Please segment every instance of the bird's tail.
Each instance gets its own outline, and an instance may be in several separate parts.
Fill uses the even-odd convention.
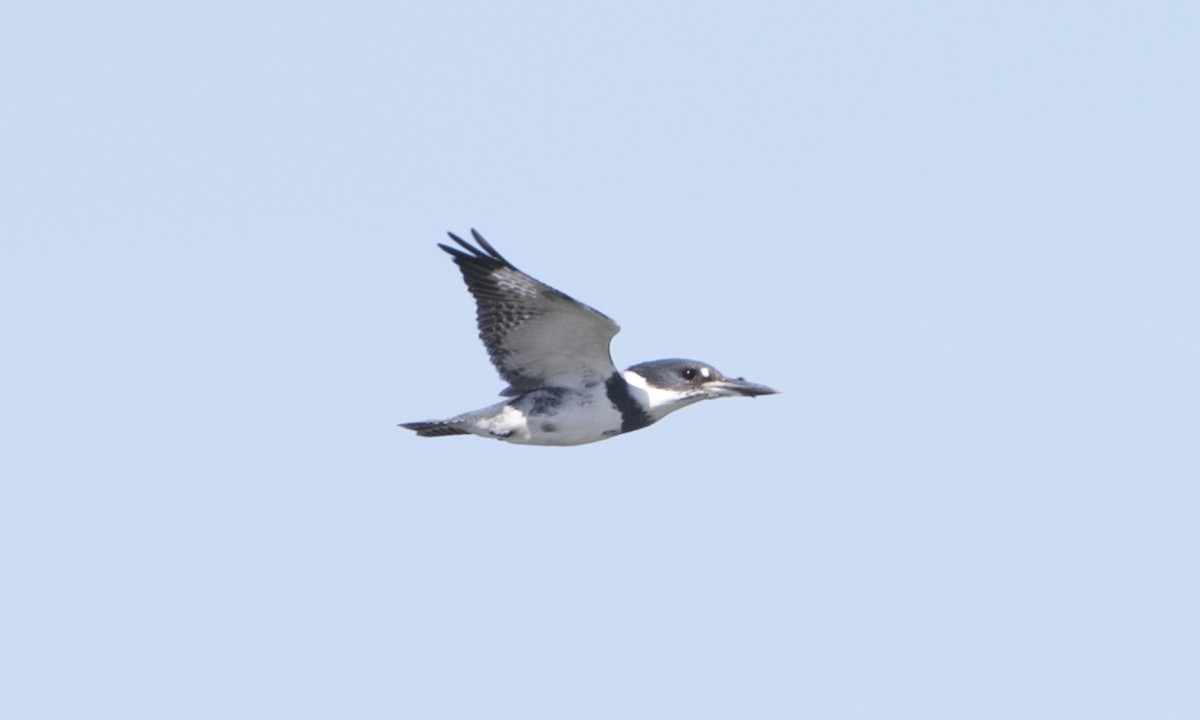
[[[404,428],[415,431],[420,437],[434,437],[469,434],[469,432],[461,427],[461,421],[456,419],[446,420],[422,421],[399,424]]]

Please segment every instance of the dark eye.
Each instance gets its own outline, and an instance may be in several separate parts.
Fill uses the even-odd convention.
[[[681,371],[681,375],[684,379],[689,380],[694,380],[699,372],[694,368],[686,368]]]

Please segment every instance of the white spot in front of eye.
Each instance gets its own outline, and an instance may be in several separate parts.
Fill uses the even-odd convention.
[[[700,370],[701,373],[704,378],[707,379],[710,377],[710,372],[709,368],[703,366]]]

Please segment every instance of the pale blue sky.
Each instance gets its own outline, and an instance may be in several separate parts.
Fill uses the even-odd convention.
[[[998,3],[75,3],[17,3],[0,11],[0,229],[0,389],[0,717],[14,718],[1194,718],[1200,715],[1200,201],[1200,11],[1195,3],[1038,3]],[[394,425],[486,405],[502,387],[474,333],[472,301],[437,241],[475,226],[520,268],[601,309],[625,326],[612,347],[617,364],[691,356],[784,391],[768,398],[702,404],[628,437],[572,449],[516,447],[472,438],[420,439]]]

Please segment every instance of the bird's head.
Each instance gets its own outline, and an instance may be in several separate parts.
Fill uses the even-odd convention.
[[[727,377],[707,363],[683,359],[664,359],[637,364],[624,371],[623,376],[641,398],[650,415],[656,420],[677,409],[702,400],[742,396],[751,397],[778,393],[774,389],[739,378],[733,379]]]

